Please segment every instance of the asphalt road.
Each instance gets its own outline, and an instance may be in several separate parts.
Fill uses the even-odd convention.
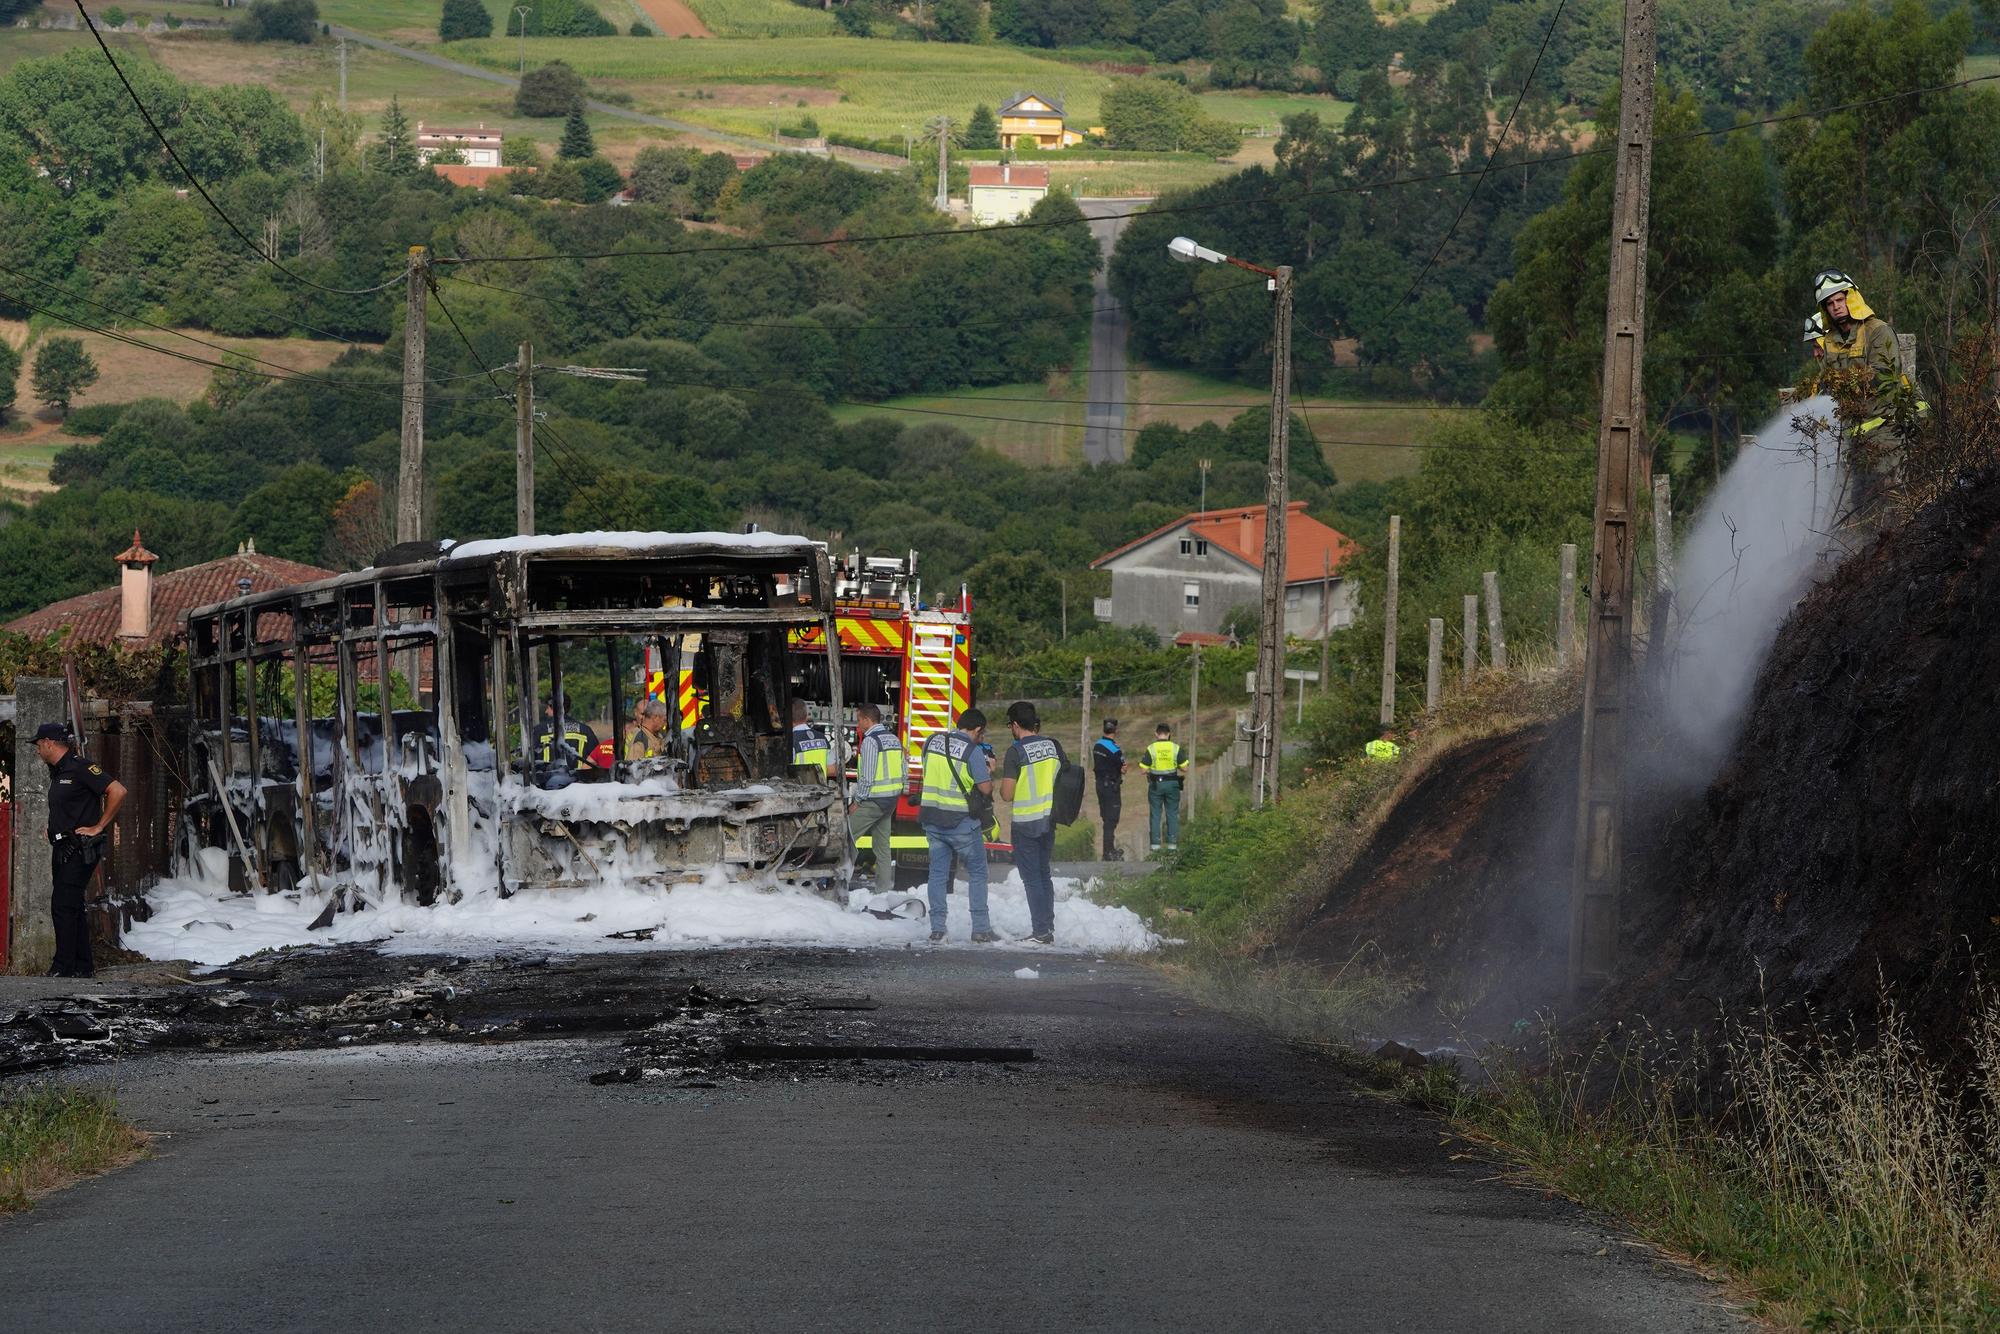
[[[162,1137],[154,1158],[46,1198],[30,1213],[0,1224],[0,1277],[9,1328],[77,1331],[284,1330],[1234,1330],[1717,1331],[1738,1328],[1710,1285],[1665,1266],[1565,1204],[1497,1182],[1492,1164],[1453,1160],[1434,1120],[1356,1091],[1326,1067],[1181,997],[1137,966],[1011,951],[651,955],[661,978],[697,975],[718,994],[772,983],[834,997],[871,996],[880,1009],[833,1013],[834,1032],[858,1040],[1032,1046],[1037,1059],[1017,1065],[847,1062],[595,1086],[585,1076],[630,1057],[629,1035],[494,1045],[416,1044],[280,1053],[145,1057],[81,1076],[115,1080],[126,1111]],[[555,962],[551,974],[581,976],[592,964]]]
[[[1128,315],[1110,294],[1107,269],[1118,237],[1130,213],[1151,201],[1147,199],[1087,199],[1078,200],[1106,261],[1094,279],[1094,303],[1084,441],[1085,461],[1094,464],[1123,462],[1127,455],[1126,398]]]

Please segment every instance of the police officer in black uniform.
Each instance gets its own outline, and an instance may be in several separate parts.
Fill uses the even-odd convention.
[[[52,846],[52,914],[57,947],[50,976],[91,977],[94,971],[85,907],[85,892],[103,852],[103,834],[126,796],[127,788],[77,753],[61,723],[43,723],[33,737],[37,753],[50,768],[47,834]]]
[[[1115,718],[1106,718],[1103,724],[1103,734],[1092,748],[1093,769],[1102,827],[1103,860],[1108,861],[1123,860],[1122,853],[1116,846],[1115,832],[1122,810],[1122,783],[1129,764],[1116,739],[1119,723]]]

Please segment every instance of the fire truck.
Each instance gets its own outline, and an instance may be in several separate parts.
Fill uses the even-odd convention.
[[[897,804],[890,842],[897,888],[922,883],[928,872],[927,842],[919,824],[922,746],[933,733],[950,730],[958,716],[976,702],[971,597],[963,586],[952,600],[934,606],[924,603],[914,550],[903,557],[863,556],[858,550],[833,561],[834,597],[842,679],[842,717],[832,716],[829,663],[820,626],[798,627],[789,637],[792,697],[806,700],[813,720],[841,740],[851,785],[857,745],[854,710],[861,702],[873,703],[899,735],[907,758],[905,789]],[[692,731],[706,705],[700,685],[691,669],[680,672],[670,703],[680,711],[682,730]],[[655,698],[669,699],[665,677],[654,671],[647,686]],[[989,856],[1004,861],[1012,851],[989,830]]]

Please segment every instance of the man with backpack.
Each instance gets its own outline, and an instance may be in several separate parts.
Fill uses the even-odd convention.
[[[1040,718],[1032,701],[1018,701],[1009,706],[1007,717],[1015,741],[1004,756],[999,783],[1000,797],[1011,802],[1010,837],[1029,906],[1032,942],[1052,945],[1054,892],[1051,863],[1055,832],[1055,806],[1057,779],[1067,760],[1059,741],[1039,735]]]
[[[949,888],[955,862],[966,868],[972,942],[989,943],[999,939],[991,927],[987,899],[988,873],[984,831],[992,811],[993,776],[982,745],[988,720],[976,707],[961,714],[956,729],[932,733],[921,750],[922,780],[920,815],[929,853],[928,893],[932,943],[946,939]]]

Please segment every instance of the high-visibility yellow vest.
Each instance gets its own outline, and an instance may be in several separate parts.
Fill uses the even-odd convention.
[[[1055,740],[1031,734],[1017,742],[1022,754],[1011,811],[1013,821],[1017,824],[1047,820],[1052,817],[1054,783],[1062,762],[1061,748]]]
[[[826,737],[810,723],[800,723],[792,728],[792,763],[795,767],[804,766],[817,767],[824,777],[830,758],[830,748]]]
[[[1152,742],[1146,749],[1141,768],[1153,778],[1174,777],[1182,763],[1182,748],[1171,740],[1163,739]]]
[[[922,752],[922,781],[921,806],[925,808],[969,814],[968,791],[972,784],[968,761],[972,740],[966,733],[955,731],[936,732],[926,739]]]
[[[1400,758],[1400,747],[1395,743],[1382,738],[1367,742],[1364,753],[1372,760],[1394,760]]]
[[[896,734],[884,725],[878,724],[866,734],[866,739],[873,739],[877,747],[873,756],[873,773],[857,775],[863,789],[862,795],[869,798],[894,798],[903,791],[906,779],[906,755]]]
[[[593,748],[589,736],[579,728],[572,725],[561,733],[562,739],[579,764],[590,765],[589,754]],[[550,764],[555,760],[556,733],[552,730],[544,730],[537,739],[541,763]]]
[[[626,732],[623,757],[627,761],[654,759],[664,756],[667,752],[667,737],[663,734],[658,736],[646,730],[644,726],[636,722],[628,725]]]

